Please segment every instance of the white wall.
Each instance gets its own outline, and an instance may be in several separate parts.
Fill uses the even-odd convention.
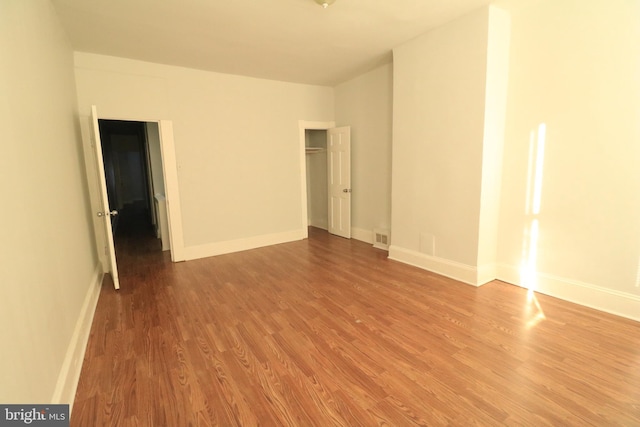
[[[478,251],[485,101],[488,29],[489,17],[488,8],[482,8],[404,44],[394,49],[392,201],[392,229],[390,257],[432,269],[470,283],[475,283]]]
[[[3,135],[3,151],[0,157],[0,194],[4,203],[0,213],[0,283],[3,289],[0,304],[0,403],[28,403],[69,402],[73,397],[85,341],[73,353],[80,334],[76,328],[88,309],[88,326],[94,306],[84,304],[99,284],[97,266],[77,116],[72,52],[50,3],[41,1],[3,0],[0,4],[0,119]]]
[[[640,254],[640,68],[640,2],[623,0],[581,2],[565,0],[513,1],[499,2],[510,11],[512,22],[511,53],[509,68],[508,104],[498,256],[501,263],[500,278],[536,288],[547,293],[640,320],[639,258]],[[540,178],[540,212],[526,211],[527,191],[528,174],[530,136],[542,123],[546,124],[546,140]],[[534,220],[539,228],[537,239],[528,238]],[[522,264],[529,265],[530,277],[520,277]]]
[[[336,126],[351,126],[352,160],[352,225],[354,237],[367,236],[371,241],[371,233],[374,228],[390,229],[391,223],[391,164],[393,69],[392,64],[387,64],[339,85],[335,89]]]
[[[185,244],[188,259],[303,237],[300,192],[301,182],[298,120],[334,120],[333,92],[331,88],[273,81],[194,70],[84,53],[75,53],[76,77],[80,112],[87,115],[91,104],[97,105],[99,116],[106,118],[131,118],[146,121],[168,119],[173,121]]]

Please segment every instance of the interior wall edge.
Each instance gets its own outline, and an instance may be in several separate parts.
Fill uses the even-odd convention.
[[[481,286],[490,282],[497,278],[497,271],[498,265],[494,262],[484,264],[477,266],[477,280],[476,285]]]

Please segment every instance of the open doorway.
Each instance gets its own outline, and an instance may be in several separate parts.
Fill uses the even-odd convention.
[[[327,184],[328,180],[327,175],[327,131],[319,129],[305,129],[306,182],[307,188],[307,216],[308,226],[319,228],[324,230],[328,230],[328,188]]]
[[[164,201],[164,183],[158,123],[99,119],[99,126],[109,206],[119,212],[111,219],[118,262],[122,261],[119,255],[146,252],[158,252],[169,249],[166,220],[166,207],[162,205]]]
[[[300,120],[299,124],[301,147],[301,184],[302,218],[304,238],[308,237],[308,227],[326,228],[329,233],[351,239],[351,141],[351,130],[349,126],[335,127],[335,122],[310,122]],[[325,168],[320,165],[324,160]],[[321,182],[324,176],[324,184]]]

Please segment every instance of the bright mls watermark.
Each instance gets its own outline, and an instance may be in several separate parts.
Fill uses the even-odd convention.
[[[22,426],[29,425],[41,427],[69,427],[69,405],[65,404],[57,405],[4,405],[0,404],[0,427],[11,426]]]

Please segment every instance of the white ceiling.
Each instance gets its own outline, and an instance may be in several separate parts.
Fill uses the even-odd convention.
[[[294,82],[332,86],[391,60],[391,51],[394,47],[431,29],[490,2],[485,0],[338,0],[326,10],[311,0],[52,0],[75,50],[129,58],[212,71]]]

